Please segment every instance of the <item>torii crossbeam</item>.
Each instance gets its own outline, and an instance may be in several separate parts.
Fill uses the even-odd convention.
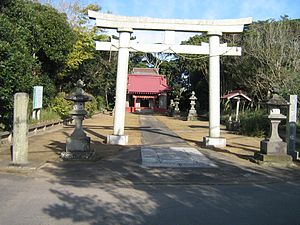
[[[170,19],[163,19],[143,17],[130,17],[101,13],[93,11],[88,12],[89,17],[96,20],[96,26],[103,28],[111,28],[116,29],[119,33],[119,41],[112,40],[111,42],[96,42],[96,49],[106,51],[118,51],[118,60],[117,77],[115,110],[114,119],[114,130],[113,135],[109,135],[107,139],[107,143],[125,145],[128,143],[128,136],[124,135],[125,115],[125,111],[127,84],[129,52],[139,51],[144,52],[184,53],[189,54],[204,54],[209,55],[209,135],[203,139],[206,146],[223,147],[226,145],[226,139],[220,136],[220,55],[226,55],[237,56],[241,55],[241,47],[229,47],[225,44],[220,44],[220,36],[224,33],[238,33],[243,32],[244,25],[252,23],[252,18],[233,19],[221,20],[192,20]],[[165,31],[165,43],[161,44],[138,44],[130,41],[130,35],[135,30],[154,30]],[[209,44],[205,43],[199,46],[187,45],[175,45],[175,31],[194,32],[206,32],[209,37]]]

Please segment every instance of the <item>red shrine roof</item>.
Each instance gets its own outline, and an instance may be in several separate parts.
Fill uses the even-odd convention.
[[[222,96],[221,99],[228,99],[228,100],[233,98],[236,97],[242,97],[249,101],[251,101],[251,97],[250,99],[242,90],[234,90],[232,91],[231,91],[227,94]]]
[[[170,87],[168,87],[167,82],[166,76],[157,74],[158,70],[155,70],[151,68],[136,68],[133,70],[133,74],[128,74],[128,90],[127,90],[129,94],[158,94],[164,92],[171,91]]]

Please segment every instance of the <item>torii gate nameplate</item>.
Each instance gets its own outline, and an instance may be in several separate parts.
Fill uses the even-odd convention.
[[[90,11],[88,13],[90,18],[96,19],[96,25],[103,28],[113,28],[118,30],[120,36],[118,41],[112,40],[109,42],[96,42],[96,49],[107,51],[118,51],[118,65],[117,76],[116,97],[114,121],[114,134],[108,136],[108,143],[117,144],[127,144],[129,138],[124,134],[125,116],[125,109],[127,85],[128,65],[129,51],[176,53],[193,54],[205,54],[209,55],[209,136],[204,138],[204,142],[207,146],[224,147],[226,144],[226,140],[220,137],[220,63],[219,55],[226,55],[237,56],[241,55],[241,47],[229,47],[225,44],[221,44],[219,39],[222,33],[238,33],[243,31],[244,25],[252,23],[252,18],[233,19],[221,20],[192,20],[170,19],[163,19],[143,17],[134,17],[120,16]],[[160,30],[165,31],[165,44],[138,44],[130,41],[130,34],[135,30]],[[206,32],[209,36],[209,44],[205,43],[199,46],[187,45],[175,45],[174,40],[175,31],[194,32]]]

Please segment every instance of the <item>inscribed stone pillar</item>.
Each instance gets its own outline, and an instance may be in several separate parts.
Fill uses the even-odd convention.
[[[27,93],[16,93],[14,96],[14,111],[13,132],[13,164],[24,164],[28,163],[28,136],[27,111],[29,98]]]
[[[295,158],[296,154],[295,149],[296,151],[296,138],[297,120],[297,95],[290,95],[289,98],[289,103],[290,103],[288,112],[287,131],[287,139],[286,137],[287,145],[287,153]]]

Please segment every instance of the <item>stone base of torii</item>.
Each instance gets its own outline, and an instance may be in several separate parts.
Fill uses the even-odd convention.
[[[111,14],[100,13],[93,11],[88,12],[89,17],[96,20],[96,26],[103,28],[110,28],[117,29],[120,39],[116,42],[96,42],[96,50],[113,51],[118,51],[118,60],[115,109],[114,116],[114,129],[113,134],[108,136],[107,143],[113,144],[126,145],[128,142],[128,136],[124,134],[126,94],[127,86],[128,66],[129,52],[137,52],[135,51],[155,53],[154,52],[193,54],[205,54],[209,56],[209,135],[203,139],[206,146],[224,147],[227,139],[220,137],[220,55],[228,55],[237,56],[241,55],[241,48],[237,47],[229,47],[225,44],[220,44],[220,37],[224,33],[238,33],[243,32],[244,25],[252,23],[252,18],[220,20],[194,20],[166,19],[135,17],[118,16]],[[130,41],[130,35],[135,30],[156,30],[165,31],[165,44],[140,44]],[[207,33],[209,37],[209,44],[202,44],[201,46],[185,45],[175,45],[175,35],[176,31]]]

